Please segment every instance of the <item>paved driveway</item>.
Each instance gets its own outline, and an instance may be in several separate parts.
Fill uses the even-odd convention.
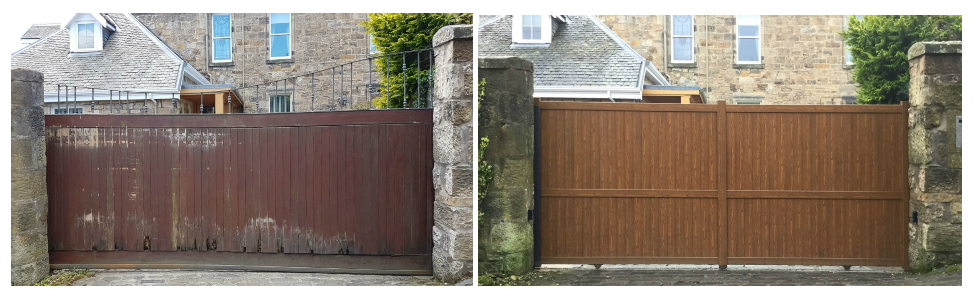
[[[453,285],[441,283],[430,276],[401,276],[301,273],[221,271],[182,270],[92,270],[94,276],[74,282],[73,286],[127,286],[150,285],[177,286],[222,286],[226,285],[233,286],[239,285],[254,286],[368,286],[375,285],[386,286],[409,285]]]
[[[606,266],[596,269],[591,266],[570,268],[542,269],[512,284],[519,285],[548,286],[564,286],[671,286],[675,285],[698,286],[710,285],[717,286],[767,286],[798,285],[821,286],[825,285],[836,286],[945,285],[962,285],[962,271],[947,273],[937,271],[922,275],[903,272],[898,269],[887,269],[855,268],[848,272],[839,267],[823,268],[730,268],[722,272],[714,268],[692,269],[658,268],[628,268],[624,266]]]

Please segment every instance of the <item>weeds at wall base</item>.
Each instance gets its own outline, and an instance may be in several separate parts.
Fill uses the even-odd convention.
[[[79,280],[94,276],[94,273],[87,270],[54,270],[51,274],[34,284],[34,286],[62,286],[69,285]]]

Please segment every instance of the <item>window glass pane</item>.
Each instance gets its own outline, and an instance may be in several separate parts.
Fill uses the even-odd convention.
[[[272,13],[270,17],[271,29],[271,33],[274,34],[290,33],[290,14],[286,13]]]
[[[688,36],[692,35],[692,17],[689,15],[674,15],[673,18],[673,36]]]
[[[541,25],[541,15],[532,15],[532,20],[531,24],[534,25]]]
[[[541,26],[533,26],[532,29],[532,39],[541,39]]]
[[[847,46],[847,48],[845,52],[846,56],[846,63],[852,63],[853,59],[852,60],[852,56],[849,50],[849,46]]]
[[[289,41],[290,35],[279,35],[271,37],[271,57],[286,57],[290,56]]]
[[[755,62],[759,61],[758,39],[754,39],[740,38],[739,42],[738,61],[744,61]]]
[[[530,26],[522,26],[522,38],[525,39],[532,39],[531,33],[532,29],[532,27]]]
[[[692,38],[674,38],[674,45],[673,43],[674,51],[674,60],[681,61],[693,61],[693,49]]]
[[[738,26],[739,32],[738,34],[741,36],[749,36],[753,37],[758,36],[759,32],[759,26]]]
[[[214,42],[214,60],[231,60],[231,49],[230,44],[232,40],[224,38],[225,39],[216,39],[212,42]]]
[[[523,26],[530,26],[532,23],[532,16],[530,15],[523,15],[522,20]]]
[[[230,15],[213,15],[213,27],[214,37],[230,37]]]

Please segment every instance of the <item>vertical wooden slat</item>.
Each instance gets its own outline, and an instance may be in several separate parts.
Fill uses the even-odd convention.
[[[727,168],[728,144],[726,103],[723,101],[718,101],[717,125],[718,131],[717,141],[718,153],[718,217],[718,244],[719,266],[724,267],[728,266],[728,202],[727,197],[728,175]]]

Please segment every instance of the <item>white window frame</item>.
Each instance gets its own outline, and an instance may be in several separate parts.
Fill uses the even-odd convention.
[[[673,19],[674,15],[671,15],[671,39],[670,43],[671,57],[671,63],[694,63],[695,59],[694,52],[695,47],[694,38],[694,19],[693,15],[689,15],[691,19],[691,36],[680,36],[676,35],[674,29],[676,24]],[[674,42],[676,38],[691,38],[691,60],[676,60],[674,55],[675,51],[674,46],[676,43]]]
[[[289,104],[289,109],[291,109],[287,112],[295,112],[294,101],[294,93],[289,93],[285,92],[283,93],[275,93],[268,95],[267,104],[268,112],[271,113],[287,113],[285,112],[276,112],[272,111],[272,107],[271,102],[274,97],[279,96],[288,96]]]
[[[211,62],[217,63],[232,62],[233,60],[233,23],[232,14],[228,13],[220,13],[218,14],[212,14],[210,22],[211,26]],[[230,58],[226,60],[216,60],[215,49],[215,43],[217,39],[225,39],[230,40],[229,47],[230,45]],[[228,37],[219,37],[219,38],[215,36],[214,17],[224,15],[228,16],[228,26],[229,28]]]
[[[758,31],[757,36],[742,37],[739,32],[739,26],[741,26],[740,19],[741,19],[739,15],[735,15],[736,21],[734,31],[735,29],[735,60],[737,64],[761,64],[762,56],[762,36],[761,15],[758,16],[758,24],[746,24],[749,25],[758,25]],[[740,50],[740,44],[741,39],[757,39],[757,53],[758,61],[743,61],[739,60],[741,51]]]
[[[273,34],[271,30],[271,13],[268,13],[268,48],[269,60],[283,60],[292,58],[293,49],[292,44],[294,28],[293,25],[293,16],[291,13],[287,13],[289,18],[289,30],[287,34]],[[274,57],[272,50],[273,44],[273,36],[280,36],[283,35],[288,35],[288,56]]]
[[[512,15],[512,43],[517,44],[550,44],[552,37],[552,19],[550,15],[541,15],[541,35],[540,39],[524,39],[522,33],[522,27],[523,23],[522,19],[524,15]]]
[[[854,64],[852,60],[852,57],[849,48],[849,44],[848,46],[844,40],[844,64],[848,66],[853,66]],[[852,15],[844,15],[844,29],[848,29],[848,23],[849,17]],[[860,15],[854,15],[857,19],[862,21],[864,16]]]
[[[373,36],[370,32],[370,34],[367,34],[368,41],[369,53],[372,55],[382,53],[376,47],[376,46],[373,41]]]
[[[84,114],[84,109],[82,105],[78,107],[59,108],[53,107],[51,109],[51,114],[55,115],[70,114]],[[66,110],[67,113],[58,113],[57,110]],[[77,113],[73,113],[70,111],[74,110],[78,111]]]
[[[94,52],[101,51],[103,47],[103,29],[100,24],[99,24],[93,20],[90,21],[86,20],[84,21],[74,22],[71,24],[69,29],[70,47],[70,52]],[[93,28],[93,48],[79,48],[79,43],[78,29],[79,25],[86,25],[91,24]]]

